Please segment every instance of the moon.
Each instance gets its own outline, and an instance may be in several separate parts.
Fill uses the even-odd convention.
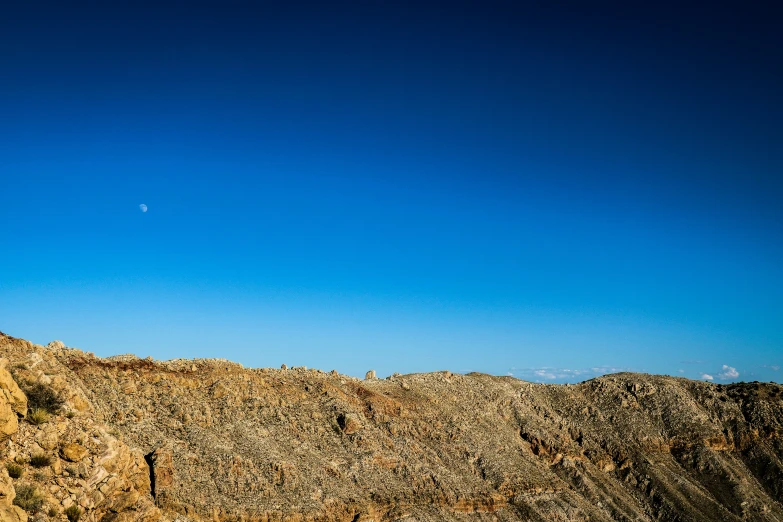
[[[141,212],[146,213],[148,209],[147,205],[145,204],[140,204],[139,207],[141,211]]]

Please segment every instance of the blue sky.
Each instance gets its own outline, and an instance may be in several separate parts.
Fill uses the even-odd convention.
[[[225,357],[252,366],[303,365],[358,375],[373,367],[381,375],[434,370],[481,371],[549,382],[572,381],[623,369],[701,378],[781,381],[783,359],[783,46],[780,8],[552,4],[550,8],[523,7],[516,2],[434,4],[379,2],[312,4],[117,2],[2,7],[0,26],[0,176],[4,203],[0,207],[0,331],[41,343],[55,339],[103,355],[129,352],[157,357]]]

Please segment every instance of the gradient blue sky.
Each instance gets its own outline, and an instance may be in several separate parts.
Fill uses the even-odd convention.
[[[346,3],[181,2],[5,3],[0,10],[0,331],[41,343],[56,339],[103,356],[129,352],[157,357],[226,357],[251,366],[304,365],[356,375],[438,370],[481,371],[549,382],[573,381],[620,369],[726,380],[781,380],[783,361],[783,18],[780,5],[691,6],[675,3],[547,3],[548,7],[527,7],[521,2],[364,2]]]

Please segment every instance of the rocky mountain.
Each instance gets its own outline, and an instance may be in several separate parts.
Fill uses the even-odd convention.
[[[573,385],[539,385],[508,377],[444,372],[361,379],[309,369],[249,369],[224,360],[177,360],[162,362],[128,355],[102,359],[54,341],[45,347],[0,334],[0,522],[48,521],[143,522],[170,521],[385,521],[390,520],[731,521],[750,520],[783,521],[783,387],[769,383],[714,384],[669,377],[627,373],[610,375]]]

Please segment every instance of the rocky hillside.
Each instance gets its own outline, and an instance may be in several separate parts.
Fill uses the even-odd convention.
[[[102,359],[56,342],[44,347],[0,334],[0,512],[0,521],[53,520],[120,522],[170,520],[212,521],[551,520],[783,521],[783,394],[779,385],[754,383],[724,386],[678,378],[636,374],[614,374],[575,385],[538,385],[507,377],[443,372],[360,380],[331,372],[304,369],[251,369],[223,360],[179,360],[164,362],[125,356]]]

